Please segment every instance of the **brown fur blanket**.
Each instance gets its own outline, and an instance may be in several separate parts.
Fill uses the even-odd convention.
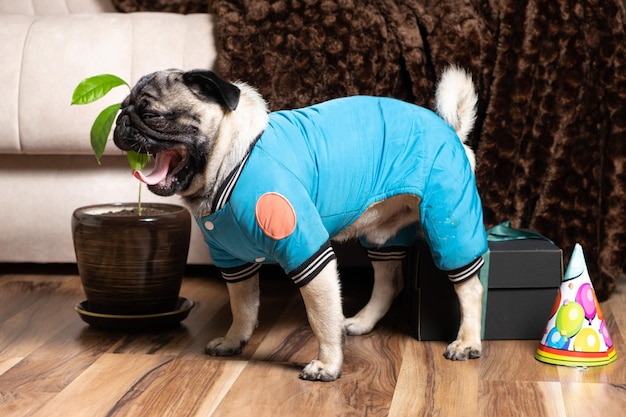
[[[217,16],[216,34],[219,46],[218,71],[227,78],[244,80],[259,88],[273,110],[305,106],[335,97],[359,94],[391,96],[431,107],[438,74],[451,62],[471,70],[480,94],[479,113],[472,144],[477,153],[477,179],[484,206],[487,227],[510,219],[514,227],[531,227],[546,235],[564,250],[566,263],[575,242],[582,244],[598,298],[605,300],[614,289],[618,277],[626,268],[626,41],[622,0],[309,0],[213,0],[212,9]]]

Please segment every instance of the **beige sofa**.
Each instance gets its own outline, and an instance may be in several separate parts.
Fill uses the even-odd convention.
[[[136,200],[138,183],[130,174],[124,156],[111,143],[100,167],[91,153],[89,142],[90,124],[105,103],[86,106],[70,106],[72,91],[78,82],[86,77],[101,73],[113,73],[133,83],[142,75],[160,69],[175,67],[186,69],[213,67],[216,55],[215,45],[211,41],[214,22],[209,14],[186,15],[159,13],[122,14],[115,11],[108,0],[0,0],[0,179],[0,263],[75,263],[71,232],[71,216],[74,209],[84,205]],[[193,264],[210,263],[210,257],[199,232],[194,226],[189,261]],[[143,189],[144,201],[163,201],[181,203],[177,197],[160,198]],[[121,89],[107,101],[120,101],[128,92]]]

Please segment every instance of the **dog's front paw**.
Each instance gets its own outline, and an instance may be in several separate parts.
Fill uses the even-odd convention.
[[[336,369],[321,362],[317,360],[314,360],[306,366],[300,373],[300,378],[305,380],[316,381],[322,381],[326,382],[333,381],[340,377],[342,372],[341,367],[339,367]]]
[[[463,360],[479,358],[482,353],[482,347],[480,342],[476,342],[472,343],[461,340],[456,340],[448,345],[447,349],[445,351],[444,355],[447,359],[454,360]]]
[[[240,354],[245,346],[245,342],[242,342],[237,340],[220,337],[222,338],[217,338],[208,343],[204,349],[206,354],[213,356],[230,356]]]

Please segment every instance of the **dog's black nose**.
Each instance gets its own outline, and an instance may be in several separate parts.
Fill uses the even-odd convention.
[[[127,132],[131,129],[130,122],[130,118],[127,114],[121,113],[118,117],[116,121],[116,135],[119,131],[119,134],[123,134]]]
[[[133,128],[130,123],[130,117],[125,112],[121,112],[116,121],[116,126],[114,132],[113,139],[116,146],[122,150],[129,150],[131,146],[130,141],[132,137],[133,133]]]

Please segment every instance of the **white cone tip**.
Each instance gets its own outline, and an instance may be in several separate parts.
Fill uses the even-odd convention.
[[[587,270],[586,263],[584,255],[583,250],[580,244],[576,243],[573,250],[568,266],[563,279],[564,281],[576,278],[584,274]]]

